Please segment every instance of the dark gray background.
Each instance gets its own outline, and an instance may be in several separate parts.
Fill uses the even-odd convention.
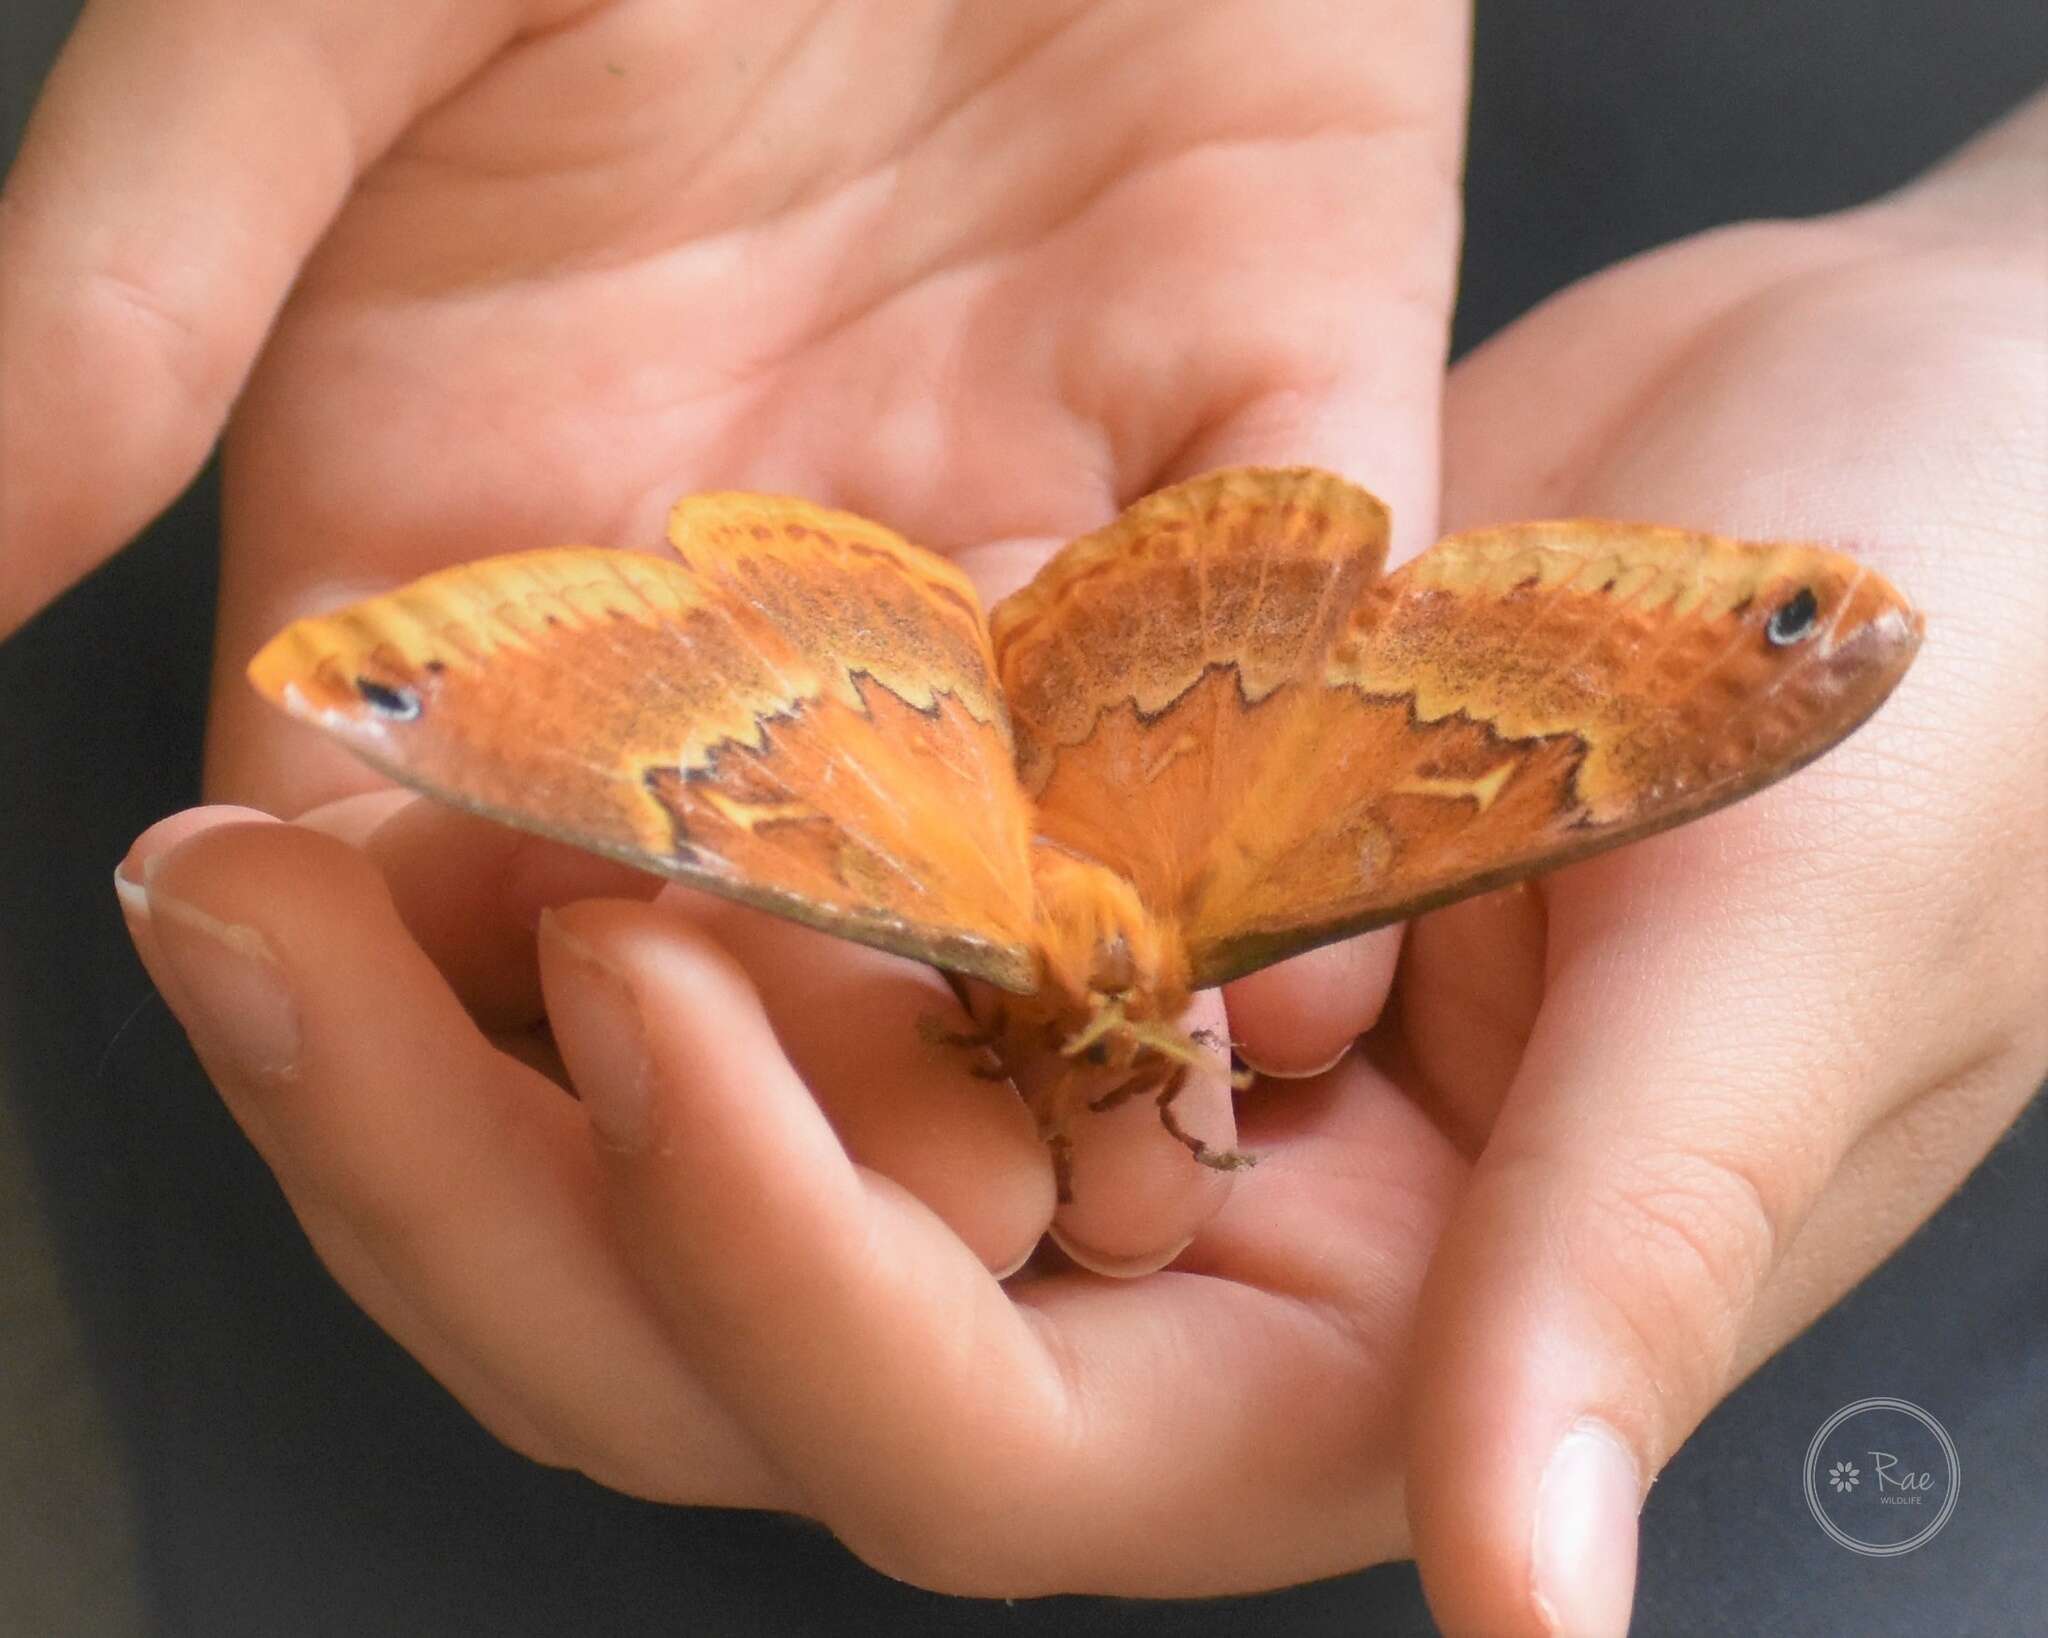
[[[1068,1598],[1022,1607],[943,1600],[882,1581],[809,1527],[745,1514],[664,1510],[620,1499],[502,1452],[333,1289],[147,989],[119,927],[107,876],[134,832],[195,797],[217,510],[209,473],[122,558],[0,650],[0,1636],[678,1633],[1401,1633],[1430,1631],[1410,1569],[1401,1565],[1257,1599],[1165,1607]],[[2041,1191],[2048,1127],[2038,1106],[1960,1194],[1903,1252],[1718,1411],[1656,1486],[1647,1511],[1639,1633],[2039,1632],[2048,1603],[2048,1246]],[[1691,6],[1482,0],[1460,349],[1576,276],[1635,250],[1721,221],[1842,206],[1899,181],[2020,100],[2048,71],[2048,13],[2034,0],[1711,0]],[[1926,1404],[1953,1432],[1967,1474],[1960,1508],[1943,1536],[1906,1559],[1863,1560],[1829,1543],[1805,1514],[1799,1458],[1818,1423],[1846,1401],[1881,1392]],[[76,6],[65,0],[8,0],[0,29],[0,139],[9,143]]]

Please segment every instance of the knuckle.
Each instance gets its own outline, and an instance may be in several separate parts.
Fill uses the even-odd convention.
[[[1789,1233],[1789,1209],[1754,1171],[1730,1158],[1704,1149],[1684,1149],[1633,1160],[1604,1180],[1567,1232],[1567,1256],[1580,1277],[1634,1336],[1643,1354],[1672,1376],[1674,1386],[1698,1386],[1694,1378],[1717,1381],[1726,1374],[1745,1316]]]
[[[154,358],[165,380],[193,406],[208,409],[223,398],[232,386],[232,364],[191,312],[149,278],[109,266],[91,269],[80,284],[110,339],[119,335],[133,342],[138,357]]]

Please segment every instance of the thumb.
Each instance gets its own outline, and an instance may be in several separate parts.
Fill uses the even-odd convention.
[[[308,0],[251,6],[228,0],[96,1],[87,7],[50,77],[0,198],[0,638],[130,537],[187,484],[205,458],[298,270],[364,168],[414,116],[484,61],[523,20],[518,0],[476,6],[448,0],[339,6]]]
[[[1634,1594],[1638,1510],[1649,1480],[1754,1360],[1760,1298],[1780,1257],[1851,1145],[1888,1107],[1891,1076],[1857,1044],[1885,1039],[1853,981],[1868,972],[1826,917],[1773,916],[1768,891],[1727,893],[1689,835],[1580,868],[1553,893],[1551,970],[1541,1015],[1468,1190],[1433,1260],[1418,1315],[1409,1506],[1423,1580],[1446,1631],[1593,1637],[1626,1632]],[[1826,1052],[1816,1052],[1815,1019],[1830,1019]]]

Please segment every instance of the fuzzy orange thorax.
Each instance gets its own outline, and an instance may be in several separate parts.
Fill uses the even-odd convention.
[[[1032,849],[1032,871],[1036,902],[1035,941],[1042,974],[1041,993],[1058,1022],[1070,1029],[1081,1029],[1101,1016],[1107,1004],[1116,1003],[1120,1016],[1137,1023],[1174,1019],[1186,1005],[1189,992],[1187,960],[1177,929],[1148,910],[1129,879],[1099,863],[1041,842]]]

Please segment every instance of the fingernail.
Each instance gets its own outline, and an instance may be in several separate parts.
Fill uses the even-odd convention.
[[[164,852],[158,851],[139,858],[132,848],[118,864],[114,873],[114,888],[124,914],[134,919],[147,920],[151,913],[148,891],[149,885],[162,863]]]
[[[148,909],[180,998],[194,1014],[198,1033],[223,1048],[245,1067],[271,1076],[288,1072],[298,1057],[300,1042],[299,1016],[283,971],[273,952],[254,928],[224,922],[182,901],[151,890],[147,895]]]
[[[123,914],[131,919],[148,920],[150,915],[149,895],[141,881],[132,878],[125,873],[126,860],[114,873],[113,884]]]
[[[1021,1271],[1031,1260],[1037,1249],[1037,1240],[1034,1239],[1013,1259],[1004,1266],[990,1268],[991,1275],[998,1281],[1006,1281]]]
[[[1575,1423],[1550,1456],[1539,1485],[1531,1549],[1534,1601],[1550,1632],[1572,1638],[1619,1638],[1627,1632],[1634,1594],[1641,1487],[1634,1458],[1617,1434],[1603,1422],[1588,1418]]]
[[[598,1141],[615,1150],[633,1154],[646,1146],[650,1121],[651,1087],[644,1027],[638,1003],[628,981],[592,948],[564,929],[554,912],[542,910],[539,920],[540,936],[562,956],[564,969],[573,972],[574,1003],[580,1024],[572,1032],[557,1032],[572,1079]]]

